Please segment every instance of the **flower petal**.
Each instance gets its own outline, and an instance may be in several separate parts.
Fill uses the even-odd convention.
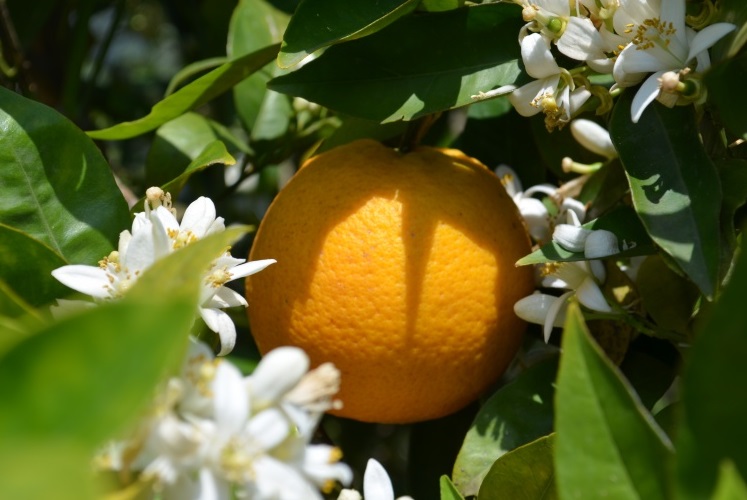
[[[576,141],[580,143],[585,148],[609,159],[617,157],[617,153],[611,139],[608,131],[597,123],[587,119],[576,119],[571,122],[570,126],[571,132]]]
[[[548,309],[547,314],[543,328],[543,335],[545,343],[548,343],[554,326],[561,326],[564,324],[566,307],[568,299],[574,292],[570,291],[563,294],[552,303]]]
[[[262,259],[264,260],[251,261],[234,267],[229,270],[231,274],[231,280],[232,280],[248,276],[256,273],[277,262],[275,259]]]
[[[521,299],[514,304],[514,311],[517,316],[525,321],[535,324],[544,325],[546,321],[549,309],[558,298],[557,296],[545,294],[537,292]],[[562,326],[562,322],[559,323],[554,326]]]
[[[290,431],[289,422],[277,408],[270,408],[260,412],[251,418],[246,428],[248,433],[256,444],[260,445],[263,450],[270,450],[280,444],[288,435]]]
[[[619,253],[618,239],[615,234],[609,231],[599,229],[601,230],[595,230],[587,237],[584,248],[584,256],[588,259],[602,258]]]
[[[542,79],[559,74],[560,70],[550,50],[550,41],[538,33],[534,33],[525,37],[521,43],[521,52],[526,72],[532,77],[538,79]]]
[[[66,286],[84,294],[97,298],[106,298],[110,296],[109,291],[109,282],[106,271],[98,267],[83,265],[67,265],[56,269],[51,272],[52,276]]]
[[[222,361],[217,364],[215,375],[211,383],[211,391],[213,395],[213,401],[214,419],[219,433],[229,438],[240,431],[246,423],[249,416],[249,395],[245,387],[243,375],[232,363]]]
[[[221,286],[206,303],[202,303],[204,307],[223,309],[229,307],[248,306],[246,300],[242,295],[227,287]]]
[[[236,338],[236,332],[235,325],[227,313],[215,308],[200,307],[199,310],[201,316],[207,325],[209,329],[217,333],[221,343],[221,349],[217,355],[222,356],[231,352],[235,344]]]
[[[590,276],[576,289],[576,296],[581,304],[592,310],[602,312],[611,312],[612,310],[605,298],[599,287],[592,277]]]
[[[593,231],[578,226],[567,224],[559,224],[554,228],[552,239],[556,243],[565,249],[572,252],[583,252],[586,244],[586,240]],[[574,213],[573,211],[569,211],[569,213]]]
[[[204,197],[200,197],[187,207],[181,222],[181,231],[190,230],[199,238],[204,237],[209,229],[216,219],[216,212],[214,204],[211,199]]]
[[[604,57],[603,47],[604,43],[597,30],[589,18],[571,17],[568,21],[565,30],[560,38],[557,42],[557,46],[560,52],[573,59],[581,61],[585,61],[588,59],[600,59]]]
[[[302,349],[294,347],[279,347],[267,353],[262,359],[252,374],[247,380],[252,398],[252,405],[256,404],[260,407],[276,403],[289,391],[296,386],[309,369],[309,358]]]
[[[690,44],[690,49],[687,58],[688,62],[697,55],[713,46],[716,42],[737,28],[734,24],[728,23],[715,23],[703,29],[695,35]],[[707,68],[698,68],[699,72]]]
[[[631,119],[633,123],[637,123],[648,105],[654,101],[659,94],[660,88],[659,78],[666,72],[660,71],[649,76],[644,82],[634,97],[631,106]]]
[[[525,221],[530,234],[535,241],[547,241],[550,231],[549,213],[546,206],[540,200],[533,198],[521,198],[518,203],[519,210]]]
[[[394,494],[391,481],[386,471],[379,462],[372,458],[368,460],[364,475],[363,488],[363,495],[365,499],[384,500],[394,500]]]

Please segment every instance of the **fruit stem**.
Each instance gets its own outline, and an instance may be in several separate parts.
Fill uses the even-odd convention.
[[[437,121],[441,114],[442,113],[432,113],[424,116],[416,120],[410,121],[405,131],[402,136],[398,149],[403,154],[416,149],[432,125]]]

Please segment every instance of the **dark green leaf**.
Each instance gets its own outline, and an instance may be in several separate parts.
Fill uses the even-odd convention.
[[[440,500],[464,500],[464,498],[459,492],[454,485],[448,476],[444,475],[440,477]]]
[[[669,470],[674,457],[671,443],[640,402],[628,383],[605,356],[590,336],[578,305],[573,303],[569,306],[562,342],[562,353],[555,400],[557,437],[555,459],[558,492],[562,498],[584,498],[588,497],[665,499],[671,497]]]
[[[369,35],[383,28],[402,16],[412,11],[418,4],[419,0],[388,0],[373,2],[360,2],[352,3],[346,0],[301,0],[283,37],[283,41],[277,61],[280,67],[288,68],[298,63],[317,50],[332,44],[351,40]]]
[[[47,246],[69,263],[94,263],[112,250],[120,233],[130,222],[127,206],[103,157],[91,140],[73,124],[57,112],[43,105],[26,99],[4,88],[0,88],[0,166],[0,223],[16,228]]]
[[[0,281],[4,281],[24,302],[33,307],[39,307],[48,304],[54,300],[67,294],[69,290],[51,276],[51,271],[66,264],[65,260],[47,246],[37,240],[22,232],[4,225],[0,224]],[[0,314],[13,315],[2,305],[4,300],[0,299]]]
[[[184,82],[188,79],[196,75],[205,71],[210,70],[230,61],[225,57],[216,57],[208,59],[194,62],[186,66],[174,75],[170,81],[165,92],[166,96],[170,95]]]
[[[212,100],[273,60],[278,50],[278,45],[272,45],[224,64],[180,89],[156,104],[148,115],[135,121],[121,123],[105,129],[86,132],[91,138],[104,140],[115,140],[128,139],[154,130],[165,123]]]
[[[553,460],[553,453],[555,434],[550,434],[518,448],[504,455],[495,462],[481,485],[477,500],[501,500],[505,499],[520,500],[548,500],[557,498]]]
[[[528,369],[513,382],[497,391],[483,406],[465,437],[463,445],[456,459],[452,476],[455,484],[465,496],[477,494],[480,484],[497,458],[516,448],[552,431],[553,421],[553,412],[552,403],[554,392],[553,385],[557,371],[557,358],[552,358]]]
[[[679,376],[681,360],[679,353],[669,341],[643,335],[639,335],[629,346],[626,355],[619,367],[624,376],[633,387],[641,402],[647,409],[652,410],[675,381],[675,377]]]
[[[683,489],[694,492],[692,498],[708,496],[715,482],[719,462],[725,458],[731,459],[744,477],[747,472],[747,428],[744,423],[747,412],[747,399],[740,397],[747,385],[747,371],[744,367],[747,356],[747,309],[744,305],[744,299],[747,294],[747,259],[742,255],[736,265],[729,283],[694,341],[683,376],[682,397],[685,418],[679,432],[692,439],[686,453],[681,453],[683,460],[680,460]]]
[[[287,96],[278,97],[277,93],[267,90],[266,85],[270,78],[280,73],[280,69],[273,61],[266,65],[263,70],[255,73],[235,86],[233,91],[236,110],[246,129],[250,131],[254,139],[279,137],[286,132],[293,110]],[[228,53],[233,59],[260,49],[268,45],[279,43],[288,23],[288,16],[262,0],[242,0],[233,12],[229,28],[228,43]],[[268,130],[265,122],[269,120],[273,126]]]
[[[706,75],[705,80],[708,90],[708,98],[715,106],[718,111],[719,116],[728,131],[743,139],[747,139],[747,117],[743,111],[747,108],[747,98],[740,83],[747,71],[747,52],[713,67]]]
[[[519,46],[516,42],[516,34],[521,25],[519,9],[515,6],[495,3],[448,11],[404,17],[381,31],[361,39],[331,47],[320,57],[290,74],[271,79],[269,86],[273,90],[304,98],[345,114],[381,122],[407,120],[472,103],[472,95],[503,85],[514,83],[521,74],[519,63]]]
[[[629,90],[620,97],[613,111],[610,126],[610,133],[627,175],[635,208],[651,238],[674,260],[708,298],[714,294],[719,274],[719,215],[721,207],[721,189],[717,172],[700,141],[693,106],[667,108],[655,102],[648,107],[637,124],[632,124],[630,111],[633,93]]]
[[[627,206],[621,206],[594,220],[581,226],[588,229],[604,229],[612,232],[617,236],[621,251],[614,256],[620,258],[651,254],[656,251],[649,237],[633,209]],[[587,260],[582,252],[570,252],[554,242],[550,242],[539,249],[519,260],[516,264],[523,265],[536,264],[557,261],[576,261]],[[623,250],[623,242],[630,246],[627,250]]]
[[[661,328],[684,334],[690,333],[690,321],[695,311],[697,301],[700,297],[698,290],[693,284],[680,275],[671,270],[660,256],[654,255],[649,257],[642,263],[637,275],[637,288],[644,308],[657,324]]]
[[[727,57],[731,57],[737,54],[747,41],[747,4],[742,0],[721,0],[718,5],[716,22],[728,22],[733,24],[737,27],[735,31],[715,44],[711,51],[711,57],[714,62],[720,61]]]

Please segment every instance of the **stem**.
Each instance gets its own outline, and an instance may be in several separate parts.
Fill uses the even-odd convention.
[[[406,153],[413,150],[417,147],[432,125],[437,121],[440,116],[440,113],[433,113],[408,123],[408,126],[402,137],[398,148],[401,153]]]

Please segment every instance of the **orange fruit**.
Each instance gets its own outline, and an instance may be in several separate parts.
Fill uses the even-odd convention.
[[[372,140],[359,140],[315,156],[305,163],[271,204],[259,227],[249,259],[275,258],[276,265],[245,279],[251,331],[262,354],[283,344],[304,348],[314,365],[330,361],[340,369],[342,409],[334,414],[367,422],[402,423],[431,419],[453,413],[478,397],[502,374],[517,351],[525,325],[513,312],[514,303],[534,290],[531,267],[516,268],[515,262],[530,251],[530,242],[519,212],[495,175],[486,166],[456,150],[420,147],[405,155]]]

